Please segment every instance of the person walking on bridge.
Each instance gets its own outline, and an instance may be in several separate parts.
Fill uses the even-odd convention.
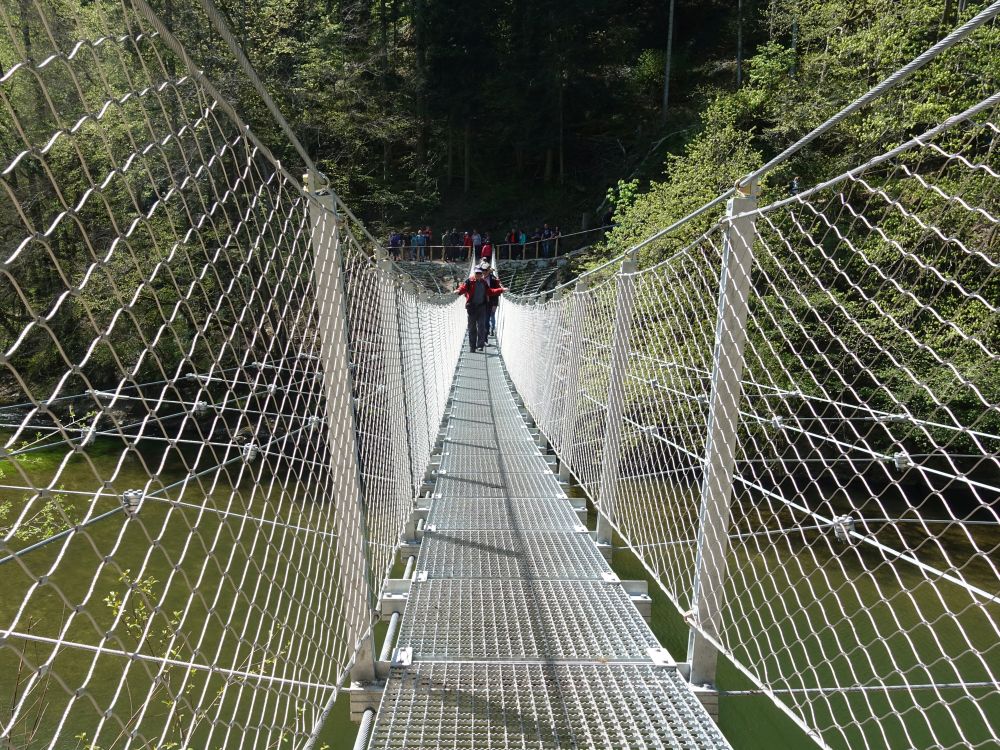
[[[488,268],[492,262],[493,254],[493,246],[491,238],[489,234],[486,234],[484,238],[484,243],[482,246],[480,253],[480,260],[486,264],[486,268]]]
[[[495,264],[492,266],[484,260],[481,265],[484,272],[484,277],[491,291],[503,287],[497,275],[495,268]],[[496,314],[499,303],[499,295],[489,299],[488,334],[491,338],[496,336]]]
[[[473,257],[477,262],[480,258],[480,254],[482,245],[482,237],[477,229],[474,229],[472,235]]]
[[[464,256],[463,260],[467,263],[470,259],[470,256],[473,250],[473,242],[472,237],[468,231],[466,231],[463,238]]]
[[[490,284],[485,278],[484,269],[477,265],[472,276],[458,287],[455,294],[465,294],[468,320],[469,346],[472,353],[486,348],[487,340],[491,299],[500,296],[507,289],[499,285],[495,288],[490,288]]]

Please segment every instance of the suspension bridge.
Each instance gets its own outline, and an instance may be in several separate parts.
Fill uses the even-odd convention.
[[[0,227],[0,739],[5,748],[318,748],[345,739],[336,715],[344,705],[360,725],[355,748],[738,748],[743,737],[726,730],[726,710],[782,716],[808,744],[826,748],[993,748],[1000,745],[1000,242],[998,84],[969,61],[997,44],[1000,2],[984,6],[954,31],[727,191],[612,259],[504,296],[496,342],[481,354],[462,349],[466,317],[461,301],[389,258],[335,194],[281,115],[210,0],[190,7],[224,42],[303,168],[279,162],[147,0],[92,4],[79,18],[64,18],[40,0],[22,0],[16,12],[4,5]],[[925,74],[959,77],[961,87],[928,104],[934,121],[794,196],[777,187],[785,167],[817,141],[894,102],[893,94]],[[622,581],[614,565],[626,555],[646,578]]]

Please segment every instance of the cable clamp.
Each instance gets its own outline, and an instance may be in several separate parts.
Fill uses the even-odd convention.
[[[892,415],[880,415],[875,418],[878,423],[900,423],[909,421],[909,416],[904,414],[894,414]]]
[[[845,543],[849,543],[855,530],[855,519],[849,515],[842,515],[832,519],[833,528],[835,540]]]
[[[133,489],[124,491],[121,497],[122,505],[124,512],[131,518],[135,518],[138,514],[144,495],[144,491],[140,489]]]

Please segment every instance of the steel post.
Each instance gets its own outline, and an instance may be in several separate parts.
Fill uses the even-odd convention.
[[[420,312],[417,286],[412,279],[407,278],[403,281],[401,295],[411,303],[409,307],[400,306],[400,328],[412,333],[415,338],[416,347],[410,346],[411,355],[415,347],[419,371],[410,373],[406,380],[406,389],[415,388],[420,392],[413,395],[409,403],[421,404],[422,413],[430,413],[427,407],[429,396],[426,384],[426,374],[424,366],[423,343],[421,331]],[[431,452],[434,440],[435,425],[420,424],[414,427],[420,431],[421,450],[419,454],[415,446],[412,467],[414,497],[418,494],[423,481],[426,468],[425,461]],[[422,452],[425,446],[427,453]]]
[[[403,294],[397,275],[387,257],[379,255],[378,266],[381,273],[382,281],[391,291],[391,307],[383,304],[383,326],[396,340],[395,347],[386,342],[385,351],[398,369],[400,380],[402,402],[406,433],[408,482],[411,496],[415,496],[417,487],[411,416],[413,405],[408,392],[404,352],[405,340],[401,317],[402,313],[401,298]]]
[[[327,436],[333,475],[339,581],[344,609],[342,616],[355,657],[352,677],[359,681],[370,681],[375,679],[374,655],[371,640],[371,627],[375,619],[376,601],[371,579],[363,490],[361,479],[349,352],[349,330],[344,282],[343,255],[334,196],[327,191],[319,191],[316,176],[307,175],[307,185],[312,192],[309,198],[313,250],[315,256],[314,275],[317,327],[320,339],[327,421]]]
[[[728,547],[728,529],[738,433],[741,390],[753,247],[755,236],[755,217],[745,215],[756,208],[755,184],[729,200],[718,301],[708,422],[701,496],[700,518],[692,599],[692,628],[689,635],[688,658],[691,670],[690,681],[697,685],[714,685],[718,653],[715,643],[719,642],[723,616]]]
[[[599,496],[597,534],[597,543],[610,544],[612,540],[616,498],[619,477],[620,447],[625,401],[624,387],[629,355],[632,314],[634,295],[634,274],[638,265],[633,259],[623,263],[617,280],[615,317],[613,333],[607,401],[606,424]]]
[[[573,459],[575,437],[579,410],[579,385],[580,365],[583,347],[584,321],[586,316],[588,283],[587,279],[580,279],[575,286],[571,303],[570,344],[565,385],[566,402],[563,412],[559,474],[560,479],[569,480]]]

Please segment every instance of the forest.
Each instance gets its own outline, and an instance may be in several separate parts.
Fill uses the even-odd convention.
[[[539,222],[547,218],[571,229],[600,219],[608,186],[635,181],[658,204],[657,221],[718,194],[749,166],[773,155],[949,32],[986,4],[964,0],[823,0],[672,0],[665,2],[514,0],[507,2],[416,0],[263,2],[248,0],[221,4],[249,57],[308,149],[348,203],[381,235],[393,224],[433,221],[435,225],[484,221],[505,228],[508,221]],[[808,183],[852,165],[861,157],[939,120],[954,93],[970,102],[997,77],[995,46],[977,44],[978,59],[951,66],[954,76],[929,76],[878,111],[811,150],[795,168]],[[250,90],[239,90],[241,109],[253,125],[268,121]],[[209,39],[192,43],[209,71],[215,58]],[[979,70],[981,87],[956,71]],[[211,33],[195,23],[185,33]],[[669,48],[669,88],[663,85]],[[792,179],[786,170],[774,179]],[[219,77],[227,70],[222,56]]]
[[[263,83],[337,193],[383,242],[393,227],[481,224],[487,231],[551,221],[567,232],[615,212],[615,227],[584,264],[597,264],[709,200],[945,35],[986,5],[964,0],[746,0],[594,1],[516,0],[501,3],[478,0],[225,0],[217,6]],[[148,273],[185,210],[164,190],[187,163],[190,144],[168,139],[156,154],[141,153],[146,174],[116,166],[146,140],[153,122],[171,126],[187,106],[196,123],[205,121],[179,59],[103,42],[31,77],[15,65],[72,47],[76,39],[101,39],[106,28],[136,23],[127,7],[107,0],[23,0],[7,9],[8,33],[0,39],[0,70],[8,71],[0,143],[8,155],[40,148],[53,131],[65,134],[46,146],[45,158],[18,158],[4,179],[10,196],[35,192],[35,202],[0,204],[0,240],[17,261],[0,281],[0,340],[9,341],[38,315],[48,315],[47,330],[31,330],[19,347],[17,365],[25,381],[44,380],[54,361],[78,361],[91,342],[74,334],[118,313],[125,283]],[[997,28],[993,24],[980,31],[980,41],[954,49],[947,57],[767,175],[763,199],[784,197],[794,176],[811,186],[906,140],[996,90],[1000,69]],[[197,65],[274,155],[300,174],[301,162],[198,3],[158,0],[151,5]],[[154,213],[130,241],[131,255],[114,254],[79,297],[62,298],[68,279],[80,277],[116,231],[107,219],[120,206]],[[191,270],[178,268],[173,284],[148,284],[131,309],[137,332],[157,317]],[[72,205],[77,222],[64,221],[41,242],[24,240],[26,225],[38,232],[53,218],[39,213],[46,200]],[[177,96],[154,98],[130,70],[156,62]],[[170,336],[156,342],[164,362],[175,362],[189,335],[179,319]],[[688,224],[672,241],[649,248],[650,260],[696,235],[713,219]],[[88,354],[97,374],[115,355],[100,342]],[[202,278],[206,306],[227,279]],[[977,279],[980,268],[972,261],[954,269]],[[91,182],[105,173],[111,182],[96,192]],[[188,300],[189,330],[201,315]],[[197,128],[187,132],[195,142],[212,137]],[[110,91],[114,106],[99,107]],[[135,357],[145,348],[135,336]],[[52,338],[66,349],[58,356]]]
[[[320,320],[314,207],[299,180],[307,166],[252,82],[257,75],[309,156],[372,236],[356,230],[343,246],[347,332],[356,397],[388,377],[374,336],[397,293],[370,257],[392,230],[457,226],[495,232],[549,222],[567,232],[613,220],[591,249],[560,270],[591,273],[587,362],[593,409],[580,422],[603,447],[614,334],[631,336],[621,416],[634,427],[622,444],[623,462],[644,478],[680,468],[692,488],[700,476],[727,226],[721,204],[639,251],[635,305],[616,324],[622,254],[712,200],[986,7],[988,0],[134,0],[9,0],[0,3],[0,310],[0,401],[16,452],[0,455],[0,479],[40,487],[39,472],[76,460],[80,474],[29,518],[26,495],[0,496],[0,531],[26,545],[69,531],[99,471],[92,458],[129,469],[118,490],[155,481],[184,492],[193,476],[252,465],[257,448],[228,459],[231,448],[286,439],[298,458],[311,440],[274,427],[323,409],[317,378]],[[859,174],[829,181],[926,133],[1000,90],[1000,25],[995,20],[764,176],[751,263],[740,445],[747,459],[738,476],[754,483],[757,501],[733,513],[734,527],[759,529],[768,547],[790,511],[762,512],[785,497],[825,517],[890,499],[921,522],[897,547],[925,553],[950,571],[982,564],[984,587],[995,584],[996,497],[1000,391],[1000,237],[996,103]],[[920,518],[946,515],[990,525],[977,540],[963,526],[945,547]],[[116,587],[154,586],[125,570],[104,586],[103,616],[122,614]],[[244,415],[281,389],[302,397],[280,401],[286,410],[244,429]],[[354,399],[355,416],[408,435],[409,421],[384,422],[378,402]],[[885,701],[885,715],[920,724],[925,704]],[[569,297],[545,294],[520,307],[542,316],[568,307]],[[415,304],[396,308],[391,343],[408,308],[415,331],[427,322]],[[254,69],[248,72],[219,34],[224,24]],[[947,669],[964,644],[927,652]],[[873,554],[863,575],[892,575]],[[557,339],[563,332],[554,313],[540,329]],[[422,350],[407,360],[416,372],[433,360]],[[918,747],[903,730],[886,747]],[[459,333],[465,315],[456,302],[450,319]],[[364,445],[373,466],[383,461],[373,441]],[[223,391],[217,418],[204,399]],[[899,647],[919,662],[925,657],[908,641]],[[152,443],[146,465],[136,435]],[[899,667],[889,652],[880,677]],[[995,617],[981,631],[995,642]],[[852,660],[838,640],[831,652]],[[843,674],[860,685],[851,662]]]

